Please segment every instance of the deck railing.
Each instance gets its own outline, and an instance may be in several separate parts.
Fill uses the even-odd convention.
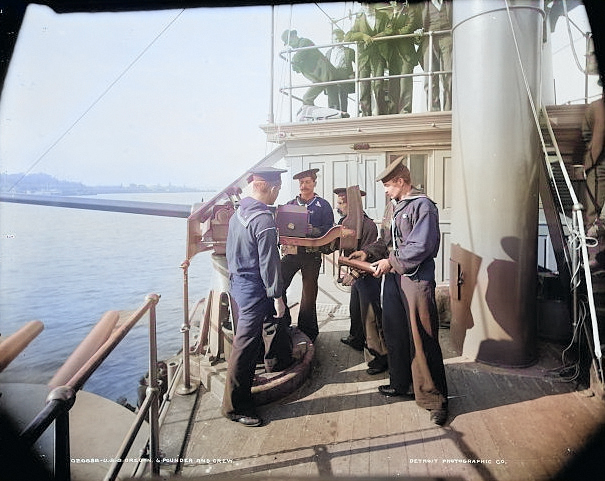
[[[302,98],[293,94],[294,90],[305,89],[314,86],[336,86],[355,83],[355,101],[356,105],[354,117],[360,114],[360,83],[394,79],[413,78],[413,79],[427,77],[425,88],[426,96],[425,109],[429,111],[433,102],[433,85],[437,78],[444,75],[451,75],[453,71],[433,71],[433,55],[428,55],[428,64],[425,71],[408,74],[387,75],[372,77],[360,77],[358,68],[359,64],[359,52],[355,47],[354,78],[322,82],[292,85],[291,57],[296,52],[315,49],[321,50],[337,46],[351,46],[360,43],[356,41],[348,41],[297,48],[289,48],[279,52],[279,56],[289,64],[289,79],[288,84],[280,88],[279,92],[289,97],[289,121],[293,122],[293,109],[292,100],[302,102]],[[381,37],[373,39],[374,42],[381,42],[407,38],[419,39],[423,37],[428,37],[428,51],[432,52],[435,37],[452,34],[452,30],[442,30]],[[565,102],[570,103],[582,102],[587,104],[589,97],[588,93],[589,75],[596,75],[595,67],[591,65],[590,54],[586,54],[585,65],[581,65],[574,50],[572,50],[577,67],[584,74],[584,96],[578,99]],[[567,27],[571,38],[571,27],[585,38],[586,50],[589,53],[592,42],[592,33],[583,31],[579,26],[570,19],[568,19]],[[421,54],[420,47],[417,53]]]
[[[104,480],[115,480],[126,456],[145,419],[149,416],[149,458],[152,476],[159,476],[159,397],[160,393],[157,372],[156,307],[160,297],[158,294],[149,294],[144,305],[134,312],[122,325],[115,329],[109,337],[81,368],[76,372],[66,384],[53,389],[48,396],[46,405],[21,434],[21,439],[31,447],[54,421],[55,427],[54,478],[58,481],[69,481],[71,477],[70,461],[69,411],[76,401],[76,394],[95,371],[143,316],[149,312],[149,380],[145,399],[111,467]]]
[[[433,71],[433,55],[428,55],[428,64],[425,71],[408,74],[389,75],[365,77],[360,77],[359,70],[359,51],[355,47],[354,78],[297,85],[292,85],[291,70],[292,55],[297,52],[316,49],[320,50],[338,46],[346,46],[357,45],[359,41],[347,41],[297,48],[289,48],[279,52],[279,56],[288,63],[290,72],[288,85],[280,88],[279,92],[290,97],[290,121],[293,120],[292,100],[297,100],[302,102],[302,98],[293,95],[293,90],[304,89],[314,86],[324,86],[343,85],[355,82],[356,87],[355,91],[356,115],[359,116],[360,104],[360,83],[396,79],[428,77],[427,95],[426,104],[428,111],[433,101],[432,95],[435,78],[444,75],[451,75],[453,71]],[[428,37],[428,51],[433,52],[434,37],[444,35],[451,35],[451,30],[442,30],[380,37],[373,39],[374,42],[381,42],[407,38],[416,39],[423,37]]]

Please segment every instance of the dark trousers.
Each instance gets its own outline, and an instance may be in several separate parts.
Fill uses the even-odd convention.
[[[383,293],[383,328],[388,351],[390,382],[392,387],[401,392],[406,392],[412,382],[417,404],[426,409],[436,409],[447,407],[447,386],[442,354],[438,338],[438,319],[435,298],[435,281],[414,280],[408,277],[390,273],[385,278]]]
[[[255,408],[252,398],[251,390],[254,378],[256,363],[259,357],[263,340],[263,323],[273,312],[273,303],[266,295],[265,289],[262,283],[252,282],[235,276],[231,281],[231,287],[230,292],[238,307],[238,314],[237,327],[229,360],[222,407],[222,414],[229,417],[235,414],[242,415],[255,415]]]
[[[349,307],[350,317],[351,322],[349,332],[350,337],[354,339],[357,342],[365,344],[365,332],[363,324],[364,314],[364,310],[361,304],[360,295],[358,285],[361,279],[361,278],[354,282],[351,288]],[[365,310],[367,311],[367,306]]]
[[[380,301],[381,280],[370,275],[366,275],[356,280],[352,286],[351,291],[350,305],[349,305],[351,321],[350,335],[364,342],[371,354],[377,358],[386,357],[387,352],[382,325],[382,307]]]
[[[302,290],[297,327],[313,341],[315,340],[319,332],[316,308],[316,302],[318,291],[318,278],[322,261],[320,252],[318,252],[285,255],[281,260],[282,275],[284,283],[284,294],[292,282],[295,274],[300,270],[302,277]],[[285,317],[291,319],[288,307]],[[285,293],[283,297],[287,306],[287,299]]]
[[[275,372],[284,370],[293,363],[292,352],[293,347],[289,327],[285,325],[285,318],[277,319],[270,315],[263,324],[263,332],[264,350],[263,361],[266,372]]]
[[[397,278],[397,274],[387,273],[384,278],[382,297],[382,322],[388,355],[390,382],[391,386],[398,391],[403,393],[407,393],[412,383],[411,361],[412,349],[408,323]]]

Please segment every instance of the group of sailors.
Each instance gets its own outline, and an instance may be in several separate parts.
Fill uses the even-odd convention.
[[[352,286],[350,302],[351,324],[350,335],[341,341],[359,350],[366,348],[373,356],[366,373],[372,375],[389,370],[389,383],[378,388],[383,395],[415,399],[417,404],[430,412],[430,419],[440,426],[447,421],[447,387],[442,354],[438,339],[438,318],[435,297],[435,261],[440,242],[438,211],[433,201],[412,186],[409,170],[400,156],[376,177],[391,200],[387,205],[379,236],[376,224],[364,213],[357,247],[348,257],[371,263],[373,274],[354,270],[343,282]],[[272,208],[281,188],[282,169],[262,168],[250,172],[251,195],[241,200],[235,213],[230,219],[226,250],[231,295],[237,306],[237,327],[229,360],[222,410],[224,416],[246,426],[260,426],[263,422],[257,413],[251,392],[257,362],[263,360],[267,371],[284,369],[291,361],[291,348],[283,334],[292,323],[285,294],[295,274],[301,270],[303,286],[297,326],[313,343],[319,333],[316,306],[319,273],[322,260],[322,248],[299,247],[281,257],[278,249],[279,237]],[[299,181],[300,193],[288,203],[307,207],[310,226],[309,237],[322,237],[334,226],[334,216],[331,204],[315,193],[318,169],[311,169],[296,174],[293,178]],[[338,197],[338,212],[345,218],[348,213],[347,189],[342,188],[333,190]]]
[[[411,113],[413,96],[413,71],[417,64],[426,72],[449,72],[434,75],[430,81],[428,75],[424,77],[424,86],[427,97],[427,109],[432,111],[451,110],[452,37],[450,31],[452,27],[452,9],[451,0],[429,0],[421,3],[393,2],[386,4],[363,3],[351,29],[346,33],[338,28],[333,30],[333,42],[338,44],[330,48],[325,55],[317,49],[306,49],[295,51],[290,60],[292,69],[314,83],[337,81],[346,81],[337,84],[309,87],[302,97],[303,106],[313,106],[316,98],[323,92],[327,93],[329,107],[347,114],[349,94],[355,93],[355,50],[340,42],[357,42],[358,79],[367,79],[387,76],[396,78],[359,81],[359,110],[362,116]],[[311,40],[298,36],[297,30],[285,30],[281,37],[284,44],[296,49],[315,45]],[[411,34],[417,35],[384,40],[383,38]],[[429,36],[422,33],[448,31],[449,32]]]

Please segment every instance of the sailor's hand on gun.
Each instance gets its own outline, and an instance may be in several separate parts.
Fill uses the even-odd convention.
[[[373,263],[372,262],[372,267],[374,267],[375,271],[373,275],[375,276],[373,277],[379,277],[391,271],[391,266],[388,258],[386,259],[382,259]]]
[[[275,318],[279,319],[281,318],[285,315],[285,311],[286,307],[282,297],[280,297],[274,299],[274,303],[275,311],[276,311]]]
[[[355,281],[359,278],[359,274],[355,271],[351,271],[351,273],[347,273],[343,276],[342,281],[342,285],[347,286],[352,286]]]
[[[354,259],[362,261],[366,261],[367,257],[367,253],[361,250],[357,250],[359,251],[355,251],[349,255],[349,259]]]

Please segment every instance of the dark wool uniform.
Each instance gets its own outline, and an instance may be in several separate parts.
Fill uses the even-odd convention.
[[[322,254],[318,249],[299,247],[296,254],[288,254],[281,259],[282,273],[284,284],[284,300],[286,300],[285,294],[292,281],[295,274],[300,270],[302,275],[302,291],[298,321],[298,328],[313,341],[317,337],[319,330],[317,321],[316,302],[318,290],[318,278],[322,261]],[[298,196],[287,203],[291,205],[305,205],[309,213],[309,222],[312,226],[311,237],[320,237],[326,234],[334,224],[334,215],[331,205],[324,199],[316,195],[310,200],[305,202]],[[289,317],[289,312],[287,308],[285,317]]]
[[[428,410],[447,408],[447,386],[442,354],[438,339],[438,317],[435,299],[435,267],[434,258],[438,253],[440,242],[438,211],[436,205],[424,194],[414,189],[395,205],[390,235],[387,231],[374,245],[362,249],[368,254],[368,260],[373,261],[388,257],[394,272],[384,275],[382,324],[388,352],[390,386],[400,393],[407,393],[412,383],[417,404]]]
[[[237,305],[239,312],[236,331],[230,356],[222,408],[223,414],[228,417],[235,415],[253,416],[255,412],[251,391],[256,363],[261,351],[263,324],[274,315],[274,299],[282,296],[284,290],[281,275],[281,264],[277,245],[278,239],[276,226],[273,214],[267,205],[250,197],[242,199],[239,208],[230,220],[226,248],[226,252],[230,281],[230,292]]]
[[[349,307],[350,312],[351,324],[349,335],[349,343],[356,345],[363,346],[366,341],[366,332],[365,321],[372,308],[373,315],[380,315],[380,281],[370,275],[365,275],[355,280],[351,287],[351,291]],[[367,216],[364,211],[361,233],[357,246],[357,250],[361,250],[365,246],[376,242],[378,235],[378,230],[376,225],[372,219]],[[373,342],[374,340],[373,332],[369,336]],[[344,219],[344,217],[339,222],[340,225]]]
[[[389,21],[389,15],[376,9],[374,27],[371,26],[366,13],[362,12],[357,15],[353,27],[345,36],[345,41],[357,41],[359,78],[379,77],[383,76],[386,68],[386,62],[388,47],[385,41],[366,43],[365,36],[374,37],[384,31]],[[385,85],[384,80],[376,80],[371,82],[361,82],[359,87],[360,93],[360,108],[364,116],[372,116],[372,90],[376,103],[376,110],[378,115],[389,114],[385,94]]]
[[[310,81],[316,83],[338,80],[338,74],[335,68],[326,57],[317,49],[298,50],[292,57],[291,62],[292,68],[295,72],[300,73]],[[327,86],[313,86],[309,87],[303,96],[303,105],[314,105],[314,101],[324,90],[328,96],[328,106],[331,108],[338,108],[339,104],[338,86],[334,85]],[[282,35],[282,39],[285,45],[289,45],[294,48],[300,48],[309,47],[315,45],[309,38],[298,37],[296,30],[286,30]]]

